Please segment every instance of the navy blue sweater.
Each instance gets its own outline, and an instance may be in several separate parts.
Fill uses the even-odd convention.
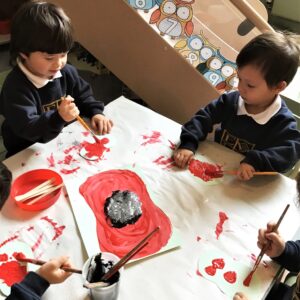
[[[250,116],[244,115],[237,115],[239,94],[238,92],[232,92],[228,94],[224,94],[217,99],[213,101],[204,108],[199,110],[193,118],[182,127],[180,148],[188,149],[195,152],[198,146],[199,141],[205,140],[208,133],[212,132],[214,124],[220,124],[215,133],[215,141],[221,144],[245,155],[245,158],[241,161],[251,165],[258,171],[273,171],[284,172],[291,168],[300,159],[300,133],[297,129],[297,124],[291,112],[283,101],[280,109],[266,124],[262,125],[258,124]]]
[[[296,240],[298,241],[290,241],[286,242],[285,248],[284,251],[279,257],[273,258],[274,260],[289,271],[298,273],[299,271],[300,273],[300,240]],[[296,286],[296,284],[291,287],[284,284],[280,284],[279,289],[273,293],[272,297],[273,298],[269,300],[281,299],[279,300],[291,300],[292,298],[293,292]],[[300,286],[298,286],[298,289],[300,289]]]
[[[36,88],[20,69],[17,65],[7,77],[4,83],[0,97],[0,113],[4,115],[5,119],[2,128],[3,141],[9,156],[22,150],[36,142],[45,143],[56,137],[67,123],[59,116],[57,109],[61,97],[69,95],[75,99],[75,103],[83,116],[90,118],[96,114],[102,114],[104,107],[103,103],[94,99],[91,88],[88,83],[81,79],[76,70],[73,66],[67,64],[61,71],[62,77],[54,79],[41,88]]]
[[[11,287],[11,291],[10,295],[5,299],[9,300],[40,300],[42,296],[49,286],[49,285],[48,281],[47,281],[34,272],[29,272],[23,280],[19,283],[15,284]]]

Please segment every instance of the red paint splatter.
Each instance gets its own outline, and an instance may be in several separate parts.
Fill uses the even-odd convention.
[[[79,143],[78,145],[74,145],[64,150],[64,151],[65,154],[69,154],[71,151],[80,149],[81,147],[81,146]]]
[[[90,132],[88,131],[84,132],[81,133],[86,137],[89,136]]]
[[[14,251],[13,256],[16,260],[21,259],[23,259],[27,257],[21,252],[15,252]]]
[[[170,147],[169,145],[170,149],[175,150],[176,148],[176,144],[174,143],[170,140],[167,141],[170,143]]]
[[[196,276],[197,275],[201,277],[203,277],[203,276],[197,268],[196,272]]]
[[[49,162],[49,167],[55,167],[55,162],[54,157],[52,152],[50,156],[50,157],[47,158],[48,164]]]
[[[243,282],[243,285],[249,287],[250,284],[254,273],[254,271],[251,271]]]
[[[223,259],[222,258],[218,258],[213,260],[212,261],[212,266],[217,269],[223,269],[225,265],[225,263]]]
[[[0,244],[0,248],[9,242],[10,242],[18,238],[19,236],[20,235],[15,235],[11,237],[4,241]]]
[[[223,173],[222,168],[221,166],[217,164],[213,164],[205,162],[202,162],[198,160],[194,159],[193,158],[189,164],[189,169],[191,173],[195,176],[200,178],[201,179],[206,182],[218,178],[223,177]]]
[[[86,141],[82,143],[82,147],[86,150],[86,153],[84,155],[85,157],[90,158],[94,157],[98,157],[98,159],[103,159],[103,156],[105,152],[109,152],[111,150],[105,146],[109,141],[109,139],[105,138],[101,139],[98,139],[96,143],[92,143],[86,142]]]
[[[253,261],[254,261],[255,263],[257,258],[255,254],[251,253],[251,256],[250,256]]]
[[[173,158],[172,157],[170,158],[165,158],[164,156],[160,156],[155,160],[152,162],[158,165],[162,165],[166,166],[166,169],[171,169],[175,164],[175,162]]]
[[[27,231],[30,231],[34,229],[34,228],[35,227],[31,226],[27,228]]]
[[[161,137],[161,133],[157,131],[153,131],[151,136],[143,135],[142,136],[144,140],[147,140],[140,145],[143,146],[144,146],[148,144],[152,144],[161,142],[160,137]]]
[[[42,239],[44,235],[45,234],[41,233],[38,238],[36,242],[35,243],[31,248],[33,252],[39,247],[42,241]]]
[[[98,240],[101,251],[111,252],[121,257],[128,253],[135,245],[158,226],[162,229],[152,237],[148,244],[134,258],[143,257],[155,253],[167,244],[172,232],[172,228],[170,220],[161,209],[154,204],[149,195],[146,186],[140,177],[134,172],[127,170],[109,170],[90,177],[81,185],[79,190],[94,213],[97,223],[97,232]],[[113,228],[107,220],[104,210],[104,205],[107,198],[111,196],[112,192],[118,190],[122,191],[127,190],[134,192],[139,198],[142,204],[142,216],[133,224],[129,224],[121,228]]]
[[[4,263],[0,266],[0,277],[4,282],[6,285],[11,286],[15,283],[18,282],[22,281],[25,276],[27,272],[26,270],[26,266],[22,266],[16,261],[12,261]]]
[[[77,162],[77,160],[73,158],[73,156],[69,154],[65,156],[64,160],[62,160],[58,161],[58,164],[62,164],[69,165],[73,162]]]
[[[79,167],[75,167],[77,168],[66,170],[68,169],[61,169],[60,172],[67,175],[70,174],[74,173],[79,169],[81,168]]]
[[[52,241],[53,241],[59,237],[61,234],[62,236],[63,231],[65,228],[65,226],[63,225],[58,227],[57,225],[59,225],[51,219],[49,217],[45,216],[46,217],[42,217],[41,219],[46,221],[51,224],[55,232],[55,234],[52,239]]]
[[[224,279],[228,282],[232,284],[236,282],[237,276],[236,272],[232,271],[227,271],[229,272],[225,272],[223,275]]]
[[[0,254],[0,262],[7,261],[8,259],[8,255],[4,253],[5,254]]]
[[[201,238],[202,237],[198,236],[196,238],[198,243],[201,239]]]
[[[213,266],[207,266],[205,269],[205,271],[208,275],[213,276],[214,276],[216,272],[216,268]]]
[[[42,152],[35,152],[35,156],[39,156],[41,153]]]
[[[223,226],[225,221],[228,220],[228,216],[223,212],[219,212],[219,222],[216,226],[215,232],[216,234],[216,238],[218,239],[220,235],[223,231]]]

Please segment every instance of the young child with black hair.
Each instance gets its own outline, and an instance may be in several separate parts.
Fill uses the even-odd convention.
[[[12,19],[10,47],[11,60],[16,65],[6,79],[3,85],[0,97],[0,112],[5,118],[2,128],[3,141],[6,148],[8,157],[22,150],[36,142],[46,143],[56,137],[67,124],[75,120],[79,113],[90,119],[92,128],[96,133],[103,134],[109,133],[113,125],[112,121],[103,115],[104,103],[95,100],[90,86],[78,74],[75,68],[67,63],[68,53],[73,44],[73,32],[70,20],[62,8],[48,2],[30,1],[20,7]]]
[[[276,226],[275,222],[270,222],[267,224],[267,228],[259,230],[257,243],[259,248],[262,249],[267,243],[271,243],[266,252],[266,254],[289,271],[293,272],[298,273],[297,279],[296,283],[292,286],[288,286],[287,284],[281,283],[273,288],[270,293],[266,298],[266,300],[296,300],[300,299],[300,240],[294,241],[287,241],[286,243],[280,235],[278,231],[273,232],[273,228]],[[247,296],[242,293],[238,292],[234,296],[233,300],[248,300]],[[300,204],[300,172],[299,172],[296,179],[297,182],[298,198]]]
[[[235,151],[241,153],[246,156],[240,163],[237,175],[240,180],[249,180],[255,171],[271,171],[284,172],[293,167],[300,157],[300,133],[297,129],[297,123],[293,115],[279,95],[292,80],[297,71],[300,55],[300,47],[294,35],[277,32],[268,32],[260,35],[251,40],[240,52],[237,57],[237,71],[239,79],[238,90],[222,95],[204,108],[199,110],[191,120],[183,125],[180,138],[181,143],[174,153],[174,160],[178,167],[183,168],[189,163],[197,149],[199,141],[205,140],[208,133],[212,132],[214,124],[221,124],[215,131],[215,141]]]

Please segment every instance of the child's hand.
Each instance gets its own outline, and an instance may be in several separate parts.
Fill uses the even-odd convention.
[[[72,267],[67,256],[62,256],[57,258],[56,258],[49,261],[43,265],[37,270],[37,274],[44,278],[46,280],[51,284],[61,283],[67,279],[72,273],[67,272],[59,268],[62,266],[67,267]]]
[[[246,163],[241,163],[239,168],[237,172],[237,177],[241,180],[246,180],[244,181],[251,179],[254,175],[255,169],[250,165]]]
[[[74,100],[71,96],[67,96],[64,100],[62,100],[59,106],[58,111],[58,112],[62,119],[66,122],[70,122],[74,120],[79,114],[79,111],[77,107],[74,102]]]
[[[233,300],[248,300],[248,299],[243,293],[239,292],[235,293],[235,294],[233,298]]]
[[[270,244],[265,253],[270,257],[273,258],[273,257],[277,257],[282,254],[285,248],[285,242],[282,238],[277,231],[272,232],[273,228],[277,225],[273,222],[269,222],[266,229],[259,229],[258,236],[258,240],[257,244],[260,249],[262,249],[267,243],[271,243]]]
[[[194,155],[194,154],[191,150],[185,149],[178,149],[174,151],[173,157],[175,162],[178,167],[182,168],[186,167],[186,165],[190,162]]]
[[[99,114],[97,114],[92,117],[91,122],[92,127],[98,135],[99,134],[103,135],[109,133],[110,133],[112,126],[113,128],[113,124],[112,120],[109,119],[103,115]]]

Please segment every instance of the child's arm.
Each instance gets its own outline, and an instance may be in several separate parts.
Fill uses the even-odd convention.
[[[234,295],[233,300],[248,300],[248,298],[243,293],[239,292],[238,292]]]
[[[68,257],[62,256],[49,261],[39,268],[36,273],[34,272],[29,272],[23,280],[19,283],[13,285],[11,289],[11,294],[5,299],[12,300],[16,299],[21,300],[39,300],[48,288],[50,284],[61,283],[67,279],[72,273],[68,273],[61,269],[60,270],[61,265],[71,267]]]
[[[97,132],[95,133],[100,134],[102,135],[110,133],[113,124],[112,120],[108,119],[108,118],[101,114],[97,114],[92,117],[91,122],[92,128]]]
[[[188,165],[192,158],[193,158],[194,154],[191,150],[185,149],[176,149],[173,155],[174,159],[175,162],[178,167],[183,168],[187,165]]]
[[[298,272],[300,271],[300,240],[296,241],[291,241],[285,242],[277,231],[272,233],[273,227],[274,229],[275,223],[273,222],[269,222],[266,229],[260,229],[258,237],[258,247],[261,248],[269,241],[270,245],[266,251],[266,254],[289,271]]]

